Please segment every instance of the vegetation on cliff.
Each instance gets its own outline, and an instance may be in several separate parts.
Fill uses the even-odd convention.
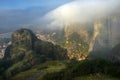
[[[15,31],[12,35],[12,43],[6,50],[5,56],[4,57],[2,61],[3,61],[7,62],[3,64],[1,62],[1,67],[0,67],[4,73],[6,77],[10,77],[14,75],[19,72],[24,71],[31,68],[34,65],[42,63],[49,60],[63,60],[68,59],[67,54],[67,50],[64,49],[57,45],[53,45],[53,44],[49,42],[45,42],[41,40],[39,40],[31,30],[26,29],[22,29]],[[7,65],[9,65],[6,63],[11,63],[8,67],[3,67]]]

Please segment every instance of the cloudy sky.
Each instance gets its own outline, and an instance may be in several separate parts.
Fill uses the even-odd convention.
[[[36,20],[50,11],[51,11],[60,6],[67,3],[71,2],[73,0],[0,0],[0,33],[2,32],[11,30],[11,28],[12,26],[12,29],[16,29],[20,27],[28,26],[35,22]]]
[[[33,7],[37,7],[42,6],[46,7],[53,6],[58,6],[70,1],[73,1],[71,0],[0,0],[0,8],[3,9],[23,9]]]
[[[91,20],[97,17],[104,17],[118,12],[119,14],[120,1],[118,0],[0,0],[0,33],[12,30],[14,29],[18,29],[18,28],[30,26],[35,27],[35,24],[39,24],[38,25],[43,27],[48,26],[58,26],[62,24],[63,23],[67,23],[85,21]],[[47,25],[44,25],[45,24]]]

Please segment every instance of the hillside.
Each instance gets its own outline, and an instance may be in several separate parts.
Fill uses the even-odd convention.
[[[90,60],[86,59],[84,60],[78,61],[75,59],[68,60],[67,53],[67,51],[59,46],[57,45],[53,45],[52,43],[43,41],[38,39],[32,31],[27,29],[20,29],[13,33],[12,38],[12,43],[6,50],[5,57],[0,62],[0,76],[1,74],[0,79],[2,80],[6,79],[13,80],[54,80],[91,80],[118,80],[120,79],[119,74],[120,74],[120,70],[119,65],[120,67],[120,62],[116,61],[111,61],[100,59],[94,59]],[[73,43],[77,45],[77,43],[75,43],[75,41],[79,43],[81,42],[82,45],[86,45],[86,43],[81,39],[80,35],[76,32],[69,35],[68,40],[69,40],[71,44],[72,42],[71,47]],[[111,54],[116,55],[118,54],[119,56],[119,46],[118,44],[111,52]],[[83,49],[86,50],[84,48],[80,48],[81,52]],[[117,59],[115,56],[114,59]]]
[[[53,44],[49,42],[45,42],[41,40],[39,40],[31,30],[25,29],[21,29],[16,31],[12,34],[12,43],[6,50],[6,51],[5,55],[3,59],[3,64],[1,64],[2,73],[3,72],[5,72],[6,77],[10,77],[22,71],[24,71],[31,68],[33,66],[37,64],[44,63],[42,62],[53,60],[63,60],[68,59],[67,54],[66,55],[67,51],[66,50],[57,45],[53,45]],[[8,65],[4,63],[4,62],[8,63],[12,63],[9,66],[5,67],[4,66]]]
[[[70,59],[76,58],[78,60],[82,60],[86,58],[89,53],[89,45],[91,38],[92,40],[92,36],[93,34],[91,29],[93,28],[86,29],[88,28],[84,25],[83,24],[84,28],[80,27],[80,24],[76,25],[72,24],[74,25],[69,25],[64,27],[64,28],[58,30],[58,29],[49,30],[47,29],[42,31],[38,31],[38,36],[39,38],[44,40],[47,41],[51,42],[55,44],[59,45],[64,48],[67,49],[68,53],[67,54]]]
[[[102,18],[104,19],[99,19],[92,21],[89,23],[68,23],[61,26],[63,27],[59,29],[53,28],[51,29],[47,28],[47,29],[42,31],[38,31],[40,35],[41,33],[43,37],[49,41],[54,43],[55,44],[59,45],[64,48],[67,49],[68,53],[67,53],[70,59],[76,58],[78,60],[83,60],[89,55],[93,57],[95,56],[98,57],[106,57],[112,54],[109,54],[105,53],[111,51],[112,48],[116,46],[116,45],[120,43],[119,40],[120,36],[119,32],[118,34],[120,28],[119,26],[120,22],[119,21],[120,17],[116,15],[117,16],[113,16]],[[96,52],[100,52],[99,54]],[[92,54],[92,55],[90,54],[91,52]]]
[[[120,79],[119,74],[120,74],[120,70],[119,65],[120,67],[120,62],[113,62],[107,61],[100,59],[96,59],[94,60],[84,60],[79,62],[74,60],[68,61],[48,61],[42,64],[37,65],[32,67],[31,69],[21,72],[10,78],[10,80],[27,80],[25,79],[30,80],[118,80]]]
[[[120,78],[120,69],[119,65],[120,67],[120,62],[114,62],[108,61],[101,59],[96,59],[92,60],[84,60],[79,62],[74,60],[67,64],[67,68],[64,69],[58,72],[50,73],[48,73],[47,76],[46,74],[42,80],[119,80]]]

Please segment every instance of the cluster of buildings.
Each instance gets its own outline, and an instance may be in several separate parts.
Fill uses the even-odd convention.
[[[4,55],[6,47],[6,44],[0,44],[0,57],[1,59]]]
[[[0,43],[0,59],[4,57],[5,51],[9,44],[10,46],[11,42],[3,42],[5,43]]]
[[[13,33],[9,32],[11,33],[4,33],[0,34],[0,59],[4,57],[5,51],[9,44],[10,46],[11,42],[11,34]]]
[[[45,41],[50,42],[54,44],[55,44],[54,39],[53,41],[50,37],[50,35],[45,35],[38,33],[36,33],[37,38],[42,40]]]

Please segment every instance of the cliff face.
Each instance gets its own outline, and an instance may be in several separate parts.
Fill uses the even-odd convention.
[[[37,39],[37,38],[31,30],[25,29],[22,29],[15,31],[12,36],[12,45],[15,46],[20,46],[26,49],[32,49],[34,45],[34,43]]]
[[[120,40],[120,35],[119,31],[120,27],[119,28],[120,22],[119,23],[120,18],[118,15],[118,17],[114,16],[115,17],[106,18],[102,20],[101,19],[101,23],[102,25],[100,31],[99,29],[100,32],[96,39],[94,46],[94,51],[108,49],[108,50],[114,47],[118,44],[120,43],[119,38]]]
[[[8,46],[5,52],[5,55],[3,59],[4,60],[8,62],[8,60],[10,64],[7,68],[7,70],[5,70],[5,73],[6,77],[10,77],[16,74],[17,73],[24,71],[31,68],[33,66],[37,64],[43,63],[43,62],[51,60],[64,60],[68,59],[67,52],[68,51],[64,49],[57,45],[51,44],[53,43],[43,41],[38,39],[32,31],[27,29],[22,29],[15,31],[12,36],[12,42],[10,46]],[[6,62],[5,65],[7,65]]]
[[[68,51],[68,55],[70,59],[75,58],[78,60],[82,60],[86,58],[88,54],[89,50],[88,52],[89,48],[89,44],[91,33],[90,35],[89,29],[87,29],[85,25],[69,25],[64,28],[66,41],[64,46]]]
[[[120,17],[118,16],[109,16],[111,17],[107,17],[100,19],[98,19],[94,21],[92,21],[89,23],[84,23],[68,24],[64,25],[63,29],[59,30],[60,31],[56,30],[52,31],[44,35],[48,35],[49,36],[48,39],[49,39],[54,42],[54,43],[59,45],[63,47],[68,50],[68,51],[67,55],[68,53],[69,58],[75,58],[79,60],[85,59],[90,53],[94,52],[99,51],[103,52],[110,51],[110,48],[111,49],[119,43],[120,43],[119,38],[120,40],[120,32],[119,34],[120,26],[119,28],[120,23],[119,20],[120,22]]]
[[[48,33],[43,33],[43,34],[46,38],[46,35],[50,37],[47,37],[47,39],[51,41],[51,40],[56,44],[57,44],[66,49],[67,49],[68,53],[67,54],[70,59],[75,58],[78,60],[82,60],[86,58],[89,53],[89,45],[92,38],[93,32],[92,24],[85,24],[87,25],[83,24],[82,25],[80,24],[72,24],[68,25],[64,25],[66,26],[60,30],[55,30]],[[89,25],[90,27],[87,26]],[[46,32],[48,31],[43,31]]]
[[[18,62],[22,60],[25,61],[31,61],[32,65],[33,64],[37,62],[43,62],[41,61],[49,59],[52,60],[59,60],[66,59],[67,57],[66,53],[67,51],[59,46],[55,45],[53,45],[53,44],[49,42],[45,42],[38,39],[37,38],[31,30],[25,29],[20,29],[13,33],[12,38],[12,42],[11,46],[7,49],[9,51],[6,51],[5,58],[9,58],[13,60],[14,62]]]

